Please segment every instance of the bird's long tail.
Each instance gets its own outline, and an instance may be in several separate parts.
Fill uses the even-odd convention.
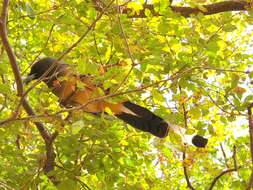
[[[180,128],[177,126],[173,126],[164,120],[147,109],[138,105],[135,104],[128,101],[123,103],[124,108],[126,109],[122,111],[122,112],[115,115],[118,118],[122,120],[135,128],[140,130],[143,131],[148,132],[160,138],[165,138],[168,134],[169,130],[172,130],[181,136],[184,141],[184,136],[185,130],[184,128]],[[205,147],[207,143],[207,139],[199,135],[192,135],[190,138],[191,143],[196,146],[199,147]]]
[[[169,126],[168,125],[163,119],[157,116],[147,109],[133,103],[129,102],[125,102],[124,101],[123,106],[135,114],[127,113],[126,112],[126,111],[116,115],[116,117],[117,117],[125,122],[138,129],[142,131],[148,132],[158,137],[163,138],[167,136],[169,130]]]

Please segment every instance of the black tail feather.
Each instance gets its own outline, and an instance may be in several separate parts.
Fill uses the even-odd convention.
[[[117,117],[125,122],[138,129],[142,131],[148,132],[160,138],[162,138],[166,137],[168,133],[169,127],[166,121],[165,121],[161,118],[157,116],[147,109],[133,103],[129,102],[124,102],[123,105],[132,112],[136,114],[137,115],[133,115],[128,113],[121,113],[116,115],[116,117]]]
[[[192,144],[196,146],[197,147],[202,147],[202,148],[206,146],[208,142],[208,139],[205,138],[199,135],[195,135],[192,139]]]
[[[127,113],[122,112],[122,113],[115,115],[117,117],[135,128],[145,132],[148,132],[160,138],[163,138],[167,136],[170,127],[168,123],[164,120],[147,109],[145,108],[130,102],[124,102],[123,104],[125,108],[126,108],[130,111],[135,114]],[[195,135],[192,139],[192,144],[196,146],[197,147],[205,147],[207,144],[208,140],[205,138],[199,135]]]

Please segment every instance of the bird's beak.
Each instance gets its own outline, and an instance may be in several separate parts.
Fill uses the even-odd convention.
[[[33,80],[35,79],[35,74],[30,74],[32,75],[28,75],[25,79],[24,77],[23,82],[25,84],[27,84]]]

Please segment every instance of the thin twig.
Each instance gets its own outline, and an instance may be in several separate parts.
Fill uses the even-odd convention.
[[[4,183],[6,182],[0,181],[0,187],[3,187],[3,189],[8,190],[15,190],[15,189],[9,186],[7,185],[9,184]]]
[[[35,57],[31,63],[33,63],[29,65],[22,73],[22,75],[34,64],[37,59],[42,53],[46,48],[50,39],[51,36],[54,28],[56,25],[57,24],[52,24],[52,25],[49,31],[48,36],[44,45],[41,49],[40,51]]]
[[[245,114],[240,113],[236,113],[227,111],[221,107],[221,106],[217,104],[215,100],[213,99],[211,95],[207,93],[207,95],[211,101],[212,103],[213,101],[213,104],[223,112],[230,115],[245,116]]]
[[[79,182],[83,189],[91,190],[91,188],[84,182],[76,176],[75,175],[75,179]]]
[[[0,109],[0,114],[7,106],[7,94],[4,94],[4,99]],[[2,83],[4,84],[5,83],[5,79],[3,73],[1,76]]]
[[[8,20],[7,22],[9,23],[10,22],[16,21],[20,19],[22,19],[28,17],[33,17],[48,13],[49,13],[56,10],[62,6],[60,5],[58,6],[54,6],[50,9],[39,12],[33,14],[29,14],[23,15],[17,18]]]
[[[233,149],[233,155],[232,155],[234,167],[237,171],[238,168],[236,155],[236,147],[234,144]]]
[[[95,25],[97,21],[99,21],[106,11],[112,4],[115,1],[113,0],[108,4],[108,5],[97,17],[87,28],[83,35],[67,49],[59,56],[55,62],[56,63],[60,61],[70,52],[82,41],[93,28]],[[24,93],[26,94],[35,87],[38,83],[42,81],[51,70],[54,66],[54,64],[52,64],[52,65],[47,72],[45,72],[31,87]]]
[[[62,121],[62,118],[58,117],[60,116],[54,115],[42,114],[38,114],[36,115],[31,115],[24,117],[20,118],[16,118],[12,117],[2,121],[0,121],[0,126],[2,125],[6,125],[11,123],[14,122],[18,121],[23,122],[28,121],[35,122],[39,119],[44,119],[51,118],[58,121]]]
[[[226,167],[229,168],[227,161],[227,157],[223,147],[222,143],[220,143],[221,150],[223,155]]]
[[[239,168],[240,170],[241,166],[238,167],[237,165],[236,156],[236,149],[234,145],[233,149],[233,153],[232,157],[234,162],[234,166],[233,168],[229,168],[223,171],[218,175],[215,177],[211,183],[210,188],[209,186],[208,190],[212,190],[214,187],[217,181],[224,175],[231,172],[238,171]],[[224,150],[222,146],[222,145],[221,143],[222,150],[224,153],[224,155],[226,155]],[[226,160],[226,156],[224,156],[225,158]]]
[[[187,183],[187,187],[192,190],[196,190],[195,189],[192,185],[189,178],[187,170],[187,168],[184,164],[183,162],[183,169],[185,178]],[[185,129],[188,129],[187,117],[187,113],[184,101],[182,104],[183,111],[184,121]],[[185,160],[186,156],[186,144],[183,151],[183,161]],[[179,87],[180,93],[182,93],[182,90],[180,86]]]
[[[112,0],[104,10],[105,11],[102,11],[92,23],[93,24],[89,25],[87,29],[82,36],[67,49],[59,56],[46,72],[36,81],[23,93],[22,94],[21,99],[19,105],[18,105],[15,113],[17,113],[22,103],[26,97],[28,93],[44,79],[51,70],[55,67],[56,63],[60,61],[70,52],[83,40],[92,29],[95,25],[98,20],[103,16],[106,11],[111,5],[114,1],[115,0]],[[13,116],[14,117],[16,117],[17,114]]]
[[[176,73],[176,74],[169,77],[145,86],[141,86],[141,87],[135,89],[122,92],[114,93],[103,96],[98,97],[91,99],[84,104],[71,108],[64,109],[59,111],[54,114],[56,114],[73,111],[82,109],[88,105],[89,104],[96,101],[103,100],[105,99],[114,97],[127,94],[132,93],[143,91],[143,90],[151,87],[156,86],[167,81],[172,81],[180,78],[185,74],[193,70],[190,68],[180,73]]]
[[[208,190],[212,190],[218,180],[224,175],[231,172],[237,171],[237,169],[235,168],[231,169],[228,169],[224,171],[222,171],[219,175],[215,177],[210,186]]]
[[[114,1],[115,0],[110,1],[109,3],[103,10],[92,23],[93,24],[89,25],[87,29],[83,35],[74,43],[66,50],[58,57],[57,61],[58,61],[62,60],[65,56],[75,48],[87,35],[94,27],[96,25],[97,21],[99,21],[101,18],[110,7]]]
[[[19,149],[21,149],[20,142],[20,136],[19,133],[16,137],[16,143],[17,149],[21,150]]]
[[[180,73],[177,72],[170,77],[161,80],[150,84],[145,86],[142,86],[138,88],[131,90],[115,93],[110,94],[103,96],[98,97],[91,99],[84,104],[76,107],[63,109],[55,113],[51,114],[46,114],[38,115],[36,116],[32,115],[28,117],[20,118],[10,118],[0,122],[0,125],[5,125],[15,121],[19,121],[32,120],[38,118],[44,118],[53,117],[57,118],[59,117],[58,114],[80,110],[84,108],[91,103],[95,102],[96,101],[105,100],[105,99],[119,96],[143,91],[148,88],[156,86],[160,84],[168,81],[172,81],[178,79],[192,70],[190,67],[188,70],[185,70]],[[60,120],[62,119],[60,118],[59,118]]]
[[[192,185],[189,178],[187,170],[187,168],[184,164],[183,162],[183,168],[185,178],[187,183],[187,187],[192,190],[196,190],[195,189]],[[183,152],[183,161],[185,160],[186,156],[185,149]]]
[[[185,102],[183,102],[182,105],[183,110],[184,122],[185,129],[188,129],[187,116],[187,111],[185,106]],[[179,86],[180,94],[182,94],[182,91],[181,86]]]
[[[213,70],[223,72],[239,73],[245,74],[249,74],[251,72],[247,71],[237,70],[229,69],[225,69],[212,67],[204,66],[198,66],[194,68],[198,69],[209,70]]]
[[[103,62],[101,57],[102,57],[100,52],[98,48],[97,39],[96,41],[95,27],[94,28],[93,37],[96,50],[97,54],[99,58],[100,65],[103,66]]]
[[[128,55],[131,61],[132,62],[131,67],[126,75],[118,86],[115,90],[114,92],[118,91],[126,81],[128,78],[133,69],[136,64],[135,63],[134,58],[131,51],[127,38],[127,37],[123,28],[123,26],[121,22],[120,15],[121,14],[117,14],[117,18],[120,29],[125,43],[125,47],[126,45]],[[118,5],[118,13],[120,13],[120,8]],[[118,0],[117,0],[117,4],[118,4]]]

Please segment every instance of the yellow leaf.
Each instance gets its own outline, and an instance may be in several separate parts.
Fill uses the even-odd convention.
[[[195,3],[206,3],[206,0],[195,0]]]
[[[138,13],[142,10],[143,10],[143,8],[142,4],[141,4],[137,2],[131,2],[127,4],[127,7],[131,9],[132,9]]]
[[[200,109],[196,107],[194,108],[193,108],[189,111],[189,115],[190,115],[192,119],[196,119],[200,118],[202,114]]]
[[[235,92],[239,94],[242,94],[246,92],[245,88],[244,88],[238,86],[234,89],[234,93]]]
[[[187,96],[182,95],[181,97],[180,95],[179,101],[180,106],[181,105],[185,103],[187,100]]]
[[[107,107],[103,110],[109,115],[113,115],[113,113],[109,107]]]
[[[203,6],[198,6],[199,9],[203,12],[208,12],[208,10]]]

